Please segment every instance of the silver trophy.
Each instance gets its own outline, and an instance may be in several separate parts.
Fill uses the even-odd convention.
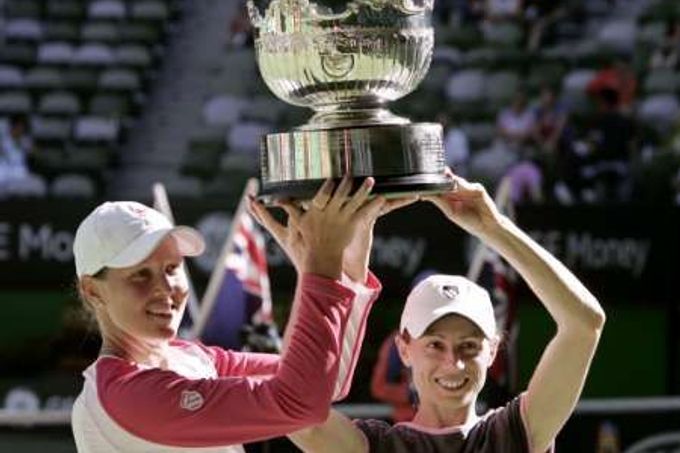
[[[434,0],[354,0],[343,2],[343,12],[335,12],[329,7],[312,3],[308,0],[271,0],[264,14],[249,0],[248,9],[255,32],[256,55],[262,77],[273,93],[287,103],[313,109],[315,114],[308,123],[288,132],[270,134],[263,138],[261,152],[261,194],[265,199],[288,198],[304,199],[312,196],[324,180],[349,174],[356,178],[375,177],[374,193],[394,194],[435,192],[447,189],[452,183],[446,175],[441,124],[414,123],[387,110],[386,104],[412,92],[425,77],[432,59],[434,44],[434,31],[431,21]]]

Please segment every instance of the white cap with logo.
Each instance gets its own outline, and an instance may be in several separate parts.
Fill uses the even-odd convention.
[[[490,339],[496,335],[496,322],[492,302],[487,291],[465,277],[439,274],[430,276],[422,281],[412,290],[407,299],[401,316],[400,331],[407,330],[413,338],[420,338],[432,323],[449,314],[456,314],[467,318],[480,328],[483,334]]]
[[[205,243],[200,233],[191,227],[183,226],[175,226],[161,213],[140,203],[126,202],[107,202],[100,205],[81,222],[75,236],[73,247],[77,276],[94,275],[105,268],[122,268],[136,265],[151,255],[169,233],[176,239],[180,253],[184,256],[198,256],[205,250]]]

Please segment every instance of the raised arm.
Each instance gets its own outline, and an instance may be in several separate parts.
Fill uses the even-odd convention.
[[[523,413],[532,450],[538,452],[546,451],[572,413],[579,398],[605,321],[605,314],[597,300],[567,268],[516,226],[511,220],[500,214],[482,186],[452,175],[454,179],[454,189],[446,194],[426,198],[441,209],[448,218],[470,233],[478,237],[514,266],[538,297],[557,324],[557,332],[546,348],[532,376],[525,397]]]
[[[186,379],[171,371],[140,371],[126,362],[107,360],[98,372],[97,383],[105,406],[113,418],[130,433],[147,440],[165,445],[199,447],[244,443],[282,435],[323,422],[328,418],[341,360],[342,337],[347,327],[355,293],[340,283],[344,250],[352,238],[363,215],[377,215],[384,206],[383,198],[368,199],[372,185],[370,181],[354,194],[350,196],[351,184],[343,180],[326,204],[307,211],[291,210],[289,221],[298,241],[301,260],[295,306],[298,314],[293,319],[288,344],[273,375],[252,377],[230,375],[215,379]],[[275,228],[287,229],[281,224],[271,224]],[[239,369],[238,362],[228,366]]]
[[[364,336],[367,318],[371,308],[382,288],[380,282],[369,270],[369,261],[373,238],[373,230],[378,217],[415,202],[417,197],[401,197],[384,201],[380,210],[372,209],[362,211],[357,218],[356,229],[348,245],[343,252],[342,267],[342,283],[354,291],[355,295],[346,329],[343,334],[340,367],[333,397],[334,402],[343,399],[349,392],[354,370],[359,357]],[[304,258],[302,254],[302,239],[295,221],[304,211],[317,209],[328,205],[334,194],[330,181],[326,181],[312,200],[302,203],[282,202],[278,204],[287,214],[291,220],[285,227],[277,222],[265,208],[253,199],[249,205],[249,209],[254,218],[271,233],[290,259],[296,269],[300,269]],[[367,178],[358,189],[359,192],[371,190],[373,182],[372,178]],[[289,342],[290,328],[284,334],[283,344],[284,350]],[[294,306],[288,323],[293,321],[297,311]]]

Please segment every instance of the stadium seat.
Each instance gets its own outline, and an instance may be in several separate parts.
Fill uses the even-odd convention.
[[[95,116],[119,118],[124,118],[131,114],[131,108],[129,99],[124,93],[98,93],[93,96],[89,102],[88,113]]]
[[[11,65],[0,65],[0,90],[14,89],[18,89],[23,88],[24,84],[24,73],[22,69],[18,67]]]
[[[5,183],[4,190],[16,197],[44,198],[48,192],[47,183],[43,177],[39,175],[32,174],[27,177],[17,180],[13,180],[9,183]]]
[[[164,181],[164,184],[168,195],[173,198],[188,198],[197,199],[203,197],[203,190],[201,181],[197,178],[188,176],[179,175]]]
[[[4,38],[8,41],[29,41],[36,42],[43,39],[43,28],[41,22],[35,18],[17,18],[17,19],[9,19],[5,25],[4,34]]]
[[[83,24],[80,29],[80,36],[82,41],[89,42],[87,41],[111,44],[117,44],[120,40],[120,32],[117,24],[110,22],[101,22],[97,21],[95,22],[88,22]]]
[[[80,101],[76,95],[70,92],[60,91],[55,92],[49,92],[42,96],[38,105],[38,112],[44,115],[60,115],[71,116],[79,114],[81,111]]]
[[[0,114],[5,116],[16,113],[27,114],[32,111],[33,105],[31,97],[29,93],[25,91],[17,91],[17,90],[0,93]]]
[[[48,143],[52,145],[64,144],[68,141],[72,134],[72,121],[68,118],[48,117],[39,116],[31,118],[31,130],[33,137],[37,143]]]
[[[151,66],[153,62],[152,57],[147,47],[143,45],[133,44],[124,44],[115,49],[115,58],[117,65],[124,66],[129,66],[139,68],[147,68]]]
[[[97,0],[92,2],[88,5],[87,14],[88,18],[102,20],[116,20],[125,18],[127,14],[127,11],[125,3],[119,0]]]
[[[503,22],[501,23],[490,23],[486,26],[482,27],[485,41],[490,44],[500,47],[517,47],[520,45],[523,38],[523,32],[519,25],[511,22]]]
[[[81,21],[85,14],[85,10],[81,1],[77,0],[60,0],[56,1],[50,1],[46,2],[47,10],[46,12],[48,17],[54,19],[61,19],[73,21]]]
[[[59,68],[48,66],[34,66],[25,73],[25,84],[28,89],[35,91],[57,90],[62,88],[65,84],[63,74]]]
[[[232,153],[240,153],[255,157],[258,153],[260,148],[260,141],[263,135],[273,132],[273,127],[269,124],[257,122],[239,122],[231,127],[227,134],[227,145]]]
[[[467,69],[459,72],[451,77],[447,83],[446,88],[446,94],[448,99],[454,102],[472,102],[481,100],[483,95],[485,74],[484,71],[473,69]]]
[[[112,68],[101,71],[98,82],[98,88],[103,90],[118,91],[136,91],[141,89],[141,83],[138,75],[134,70],[122,68]]]
[[[520,81],[517,73],[509,71],[503,71],[487,74],[484,84],[484,97],[486,101],[500,109],[510,102],[520,88]]]
[[[120,127],[120,123],[118,119],[90,116],[84,116],[77,119],[75,124],[74,133],[74,137],[77,141],[84,142],[115,142],[119,139]]]
[[[568,93],[572,93],[585,92],[588,83],[592,80],[596,73],[593,69],[575,69],[568,73],[564,78],[562,84],[563,90]]]
[[[678,120],[680,116],[680,103],[676,95],[667,93],[665,94],[657,94],[646,97],[641,102],[637,111],[637,117],[641,122],[650,126],[659,132],[667,133],[670,129]]]
[[[6,0],[4,7],[4,12],[7,18],[18,18],[22,17],[39,18],[42,13],[42,5],[40,1],[36,0]]]
[[[105,43],[86,43],[75,49],[72,60],[74,65],[102,67],[111,65],[115,63],[115,58],[113,49]]]
[[[65,41],[74,43],[81,39],[81,32],[76,22],[60,20],[54,20],[52,21],[48,21],[44,26],[43,39],[49,41]]]
[[[63,74],[64,82],[64,86],[78,93],[79,95],[86,96],[90,95],[97,87],[98,79],[98,71],[92,68],[72,67],[65,70]]]
[[[648,73],[644,81],[643,90],[644,92],[649,94],[654,93],[672,93],[679,89],[680,89],[680,73],[674,71],[670,69],[656,69]]]
[[[108,169],[115,151],[111,146],[103,143],[80,143],[69,147],[66,156],[66,165],[63,165],[62,171],[74,172],[87,174],[97,179],[101,178],[103,173]]]
[[[202,112],[203,121],[210,126],[222,126],[226,127],[236,123],[240,119],[242,110],[247,106],[248,101],[243,98],[227,95],[219,95],[210,99],[203,105]]]
[[[615,20],[605,23],[599,30],[597,34],[597,39],[600,45],[606,49],[620,53],[629,54],[633,52],[635,44],[635,38],[637,34],[637,25],[633,20]]]
[[[151,45],[157,44],[161,38],[161,32],[154,24],[134,22],[124,22],[119,25],[119,29],[121,42],[140,43]]]
[[[266,124],[277,124],[283,116],[286,105],[283,101],[271,96],[257,96],[259,97],[252,98],[245,106],[241,112],[241,118],[246,121],[260,122]]]
[[[131,10],[130,15],[133,19],[155,21],[163,21],[169,18],[169,11],[167,5],[163,2],[159,0],[138,0],[131,3]]]
[[[90,177],[80,174],[64,174],[56,177],[50,187],[50,196],[62,198],[93,198],[96,194],[96,189],[95,184]]]
[[[24,67],[28,67],[36,63],[36,46],[32,43],[25,42],[23,43],[14,43],[11,45],[0,46],[0,63],[13,64]]]
[[[642,25],[638,30],[636,40],[639,43],[655,47],[661,45],[664,40],[666,30],[666,26],[664,22],[653,22]]]
[[[40,44],[38,48],[37,61],[40,64],[69,65],[72,63],[75,50],[73,45],[70,43],[62,41],[57,41],[53,42],[44,42]]]
[[[225,150],[225,146],[223,140],[212,142],[200,140],[191,140],[187,151],[183,157],[180,169],[182,174],[196,177],[205,180],[210,180],[217,174],[220,164],[220,159]]]
[[[434,62],[424,79],[419,88],[432,93],[436,93],[440,94],[443,93],[447,82],[451,77],[453,73],[452,67],[447,63]]]
[[[466,136],[472,149],[476,150],[486,148],[490,146],[495,138],[496,130],[496,124],[492,122],[478,122],[474,123],[463,123],[460,127]]]

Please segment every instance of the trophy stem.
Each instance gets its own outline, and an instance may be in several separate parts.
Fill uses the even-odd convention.
[[[394,114],[387,109],[382,107],[354,108],[349,108],[345,106],[330,105],[325,108],[317,109],[315,115],[310,119],[309,123],[299,127],[298,130],[317,130],[340,129],[361,127],[393,125],[397,126],[411,124],[410,120]]]

